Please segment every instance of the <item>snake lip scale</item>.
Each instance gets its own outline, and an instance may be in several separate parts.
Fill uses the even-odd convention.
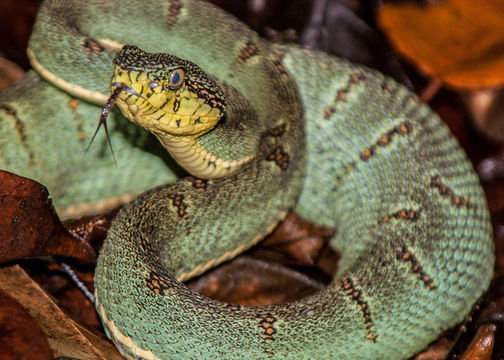
[[[100,253],[95,274],[96,307],[106,332],[125,358],[137,359],[405,359],[414,356],[447,329],[462,321],[491,282],[494,262],[492,232],[485,197],[470,161],[439,117],[406,88],[378,72],[320,52],[285,44],[270,44],[238,20],[203,0],[94,1],[46,0],[40,8],[27,51],[34,70],[0,95],[0,167],[45,183],[58,208],[78,209],[135,197],[116,215]],[[289,304],[259,307],[220,303],[194,292],[180,282],[234,257],[267,235],[291,208],[312,223],[338,229],[329,245],[341,255],[336,275],[327,289]],[[106,145],[98,135],[85,157],[80,156],[88,130],[94,127],[103,109],[101,120],[113,125],[109,135],[120,158],[116,167],[110,166],[113,156],[102,149]],[[174,160],[193,176],[181,177]],[[120,111],[111,110],[113,99]]]

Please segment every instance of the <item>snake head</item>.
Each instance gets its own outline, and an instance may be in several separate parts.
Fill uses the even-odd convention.
[[[135,46],[125,45],[116,55],[113,61],[114,65],[114,73],[111,80],[111,89],[112,93],[121,87],[116,103],[126,117],[132,121],[161,137],[166,135],[181,137],[196,138],[212,129],[223,115],[226,107],[223,92],[216,82],[194,63],[165,53],[147,53]]]

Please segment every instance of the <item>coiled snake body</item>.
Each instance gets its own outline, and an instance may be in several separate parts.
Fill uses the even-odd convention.
[[[486,204],[478,179],[462,150],[439,119],[409,91],[381,74],[317,52],[309,52],[293,46],[269,45],[244,25],[205,2],[184,0],[107,3],[100,1],[47,1],[41,10],[29,48],[32,63],[43,78],[72,96],[92,102],[104,102],[113,72],[112,91],[117,90],[119,107],[126,117],[153,132],[192,176],[147,191],[123,208],[114,221],[100,255],[95,277],[97,308],[109,336],[125,356],[132,359],[349,359],[406,358],[415,354],[446,329],[461,321],[489,284],[493,266],[492,236]],[[265,307],[248,307],[216,302],[188,289],[180,282],[234,256],[257,242],[280,221],[296,200],[295,211],[314,223],[338,228],[331,244],[342,256],[337,275],[326,290],[290,304]],[[134,169],[105,185],[96,180],[96,192],[145,179],[167,176],[143,171],[148,161],[136,163]],[[17,107],[12,94],[30,93],[25,81],[3,98],[4,106]],[[116,53],[119,44],[135,44],[151,52],[175,55],[145,53],[132,45]],[[34,86],[44,86],[30,74]],[[72,201],[62,195],[62,205]],[[14,169],[29,174],[30,169]]]

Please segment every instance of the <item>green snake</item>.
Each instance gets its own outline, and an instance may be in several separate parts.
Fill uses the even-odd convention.
[[[60,211],[70,215],[108,206],[154,186],[124,207],[115,218],[100,253],[95,276],[96,305],[106,332],[127,359],[395,359],[411,357],[446,330],[463,320],[490,282],[494,261],[491,227],[485,199],[469,160],[439,118],[411,92],[380,73],[319,52],[288,45],[269,44],[237,20],[209,4],[197,0],[134,1],[51,1],[42,6],[27,50],[35,71],[0,96],[0,167],[37,179],[47,185]],[[180,282],[237,255],[269,233],[291,208],[313,223],[338,229],[329,244],[342,255],[335,278],[325,290],[289,304],[261,307],[242,306],[218,302],[194,292]],[[115,100],[125,117],[151,132],[190,175],[175,180],[183,171],[161,152],[153,139],[131,124],[115,109],[110,114],[111,136],[119,161],[115,168],[103,137],[82,157],[87,135],[95,125],[106,98]]]

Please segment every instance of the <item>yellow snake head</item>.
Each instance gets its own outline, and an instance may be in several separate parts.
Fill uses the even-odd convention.
[[[116,103],[127,118],[157,135],[162,137],[169,136],[196,138],[212,129],[218,122],[224,113],[226,106],[223,92],[216,82],[195,64],[172,55],[161,53],[147,53],[135,46],[125,45],[116,55],[114,59],[114,71],[111,81],[111,89],[112,93],[120,89]]]

